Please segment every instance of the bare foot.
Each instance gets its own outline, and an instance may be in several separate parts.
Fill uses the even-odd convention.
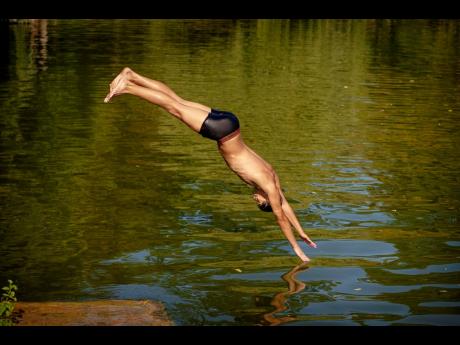
[[[131,73],[131,69],[130,69],[126,67],[120,73],[110,84],[110,91],[104,100],[105,104],[109,102],[111,98],[122,93],[127,84],[129,80],[129,74]]]

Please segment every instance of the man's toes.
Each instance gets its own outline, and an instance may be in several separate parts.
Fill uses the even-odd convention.
[[[113,95],[111,91],[109,94],[108,93],[104,100],[105,103],[108,103],[112,97]]]

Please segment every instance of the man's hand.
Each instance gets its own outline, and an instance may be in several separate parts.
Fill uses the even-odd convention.
[[[313,248],[317,248],[317,247],[316,243],[311,240],[306,234],[305,236],[307,237],[301,236],[301,237],[304,242],[308,245]]]
[[[295,253],[302,261],[304,263],[310,262],[310,258],[307,256],[305,254],[300,247],[296,247],[298,248],[293,248],[293,249]]]

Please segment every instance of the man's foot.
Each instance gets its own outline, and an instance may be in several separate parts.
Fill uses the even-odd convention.
[[[120,73],[110,84],[110,91],[104,100],[105,104],[109,102],[111,98],[122,93],[126,86],[129,81],[130,72],[131,73],[132,73],[131,69],[130,69],[126,67]]]

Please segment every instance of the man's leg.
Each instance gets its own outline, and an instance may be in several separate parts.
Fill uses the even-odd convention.
[[[186,105],[183,104],[177,101],[165,93],[134,84],[124,77],[120,78],[117,77],[118,79],[114,81],[110,91],[105,100],[107,103],[112,97],[123,94],[129,94],[137,96],[163,108],[171,114],[179,119],[196,132],[199,133],[202,124],[208,115],[207,111]]]
[[[185,100],[177,95],[171,88],[162,82],[145,77],[135,72],[131,68],[125,67],[122,71],[114,80],[111,84],[112,89],[112,84],[116,85],[120,79],[124,78],[133,83],[140,86],[154,90],[159,91],[169,96],[176,101],[185,105],[191,107],[197,108],[206,111],[208,114],[211,110],[211,108],[202,104]]]

